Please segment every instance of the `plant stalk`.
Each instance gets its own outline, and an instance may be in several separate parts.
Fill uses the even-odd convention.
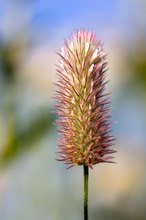
[[[88,174],[89,176],[88,171],[88,166],[84,165],[83,167],[84,171],[84,220],[88,220]]]

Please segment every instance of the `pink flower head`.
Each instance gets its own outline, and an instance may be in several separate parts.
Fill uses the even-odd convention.
[[[59,131],[61,135],[59,142],[59,159],[57,160],[63,161],[71,167],[77,164],[80,165],[84,165],[92,167],[95,164],[102,162],[112,162],[112,157],[108,156],[110,154],[116,152],[111,148],[113,144],[113,138],[110,131],[111,121],[110,123],[109,106],[109,95],[104,93],[105,86],[107,82],[105,82],[106,70],[105,54],[103,50],[101,42],[96,37],[94,33],[90,31],[79,30],[72,36],[68,42],[66,40],[64,46],[59,53],[60,59],[57,68],[58,81],[56,95],[57,103],[56,107],[58,116],[57,124],[59,125]]]

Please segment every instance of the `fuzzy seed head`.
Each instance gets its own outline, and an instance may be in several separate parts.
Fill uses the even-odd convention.
[[[79,30],[71,37],[69,41],[65,41],[65,44],[58,54],[60,58],[57,68],[58,81],[56,95],[57,104],[56,107],[58,118],[57,124],[59,125],[59,131],[61,135],[59,142],[59,160],[64,162],[69,165],[69,167],[76,165],[84,165],[92,167],[94,165],[101,162],[112,162],[112,157],[107,155],[116,152],[111,148],[114,140],[110,132],[110,127],[111,125],[109,111],[109,95],[104,93],[105,86],[107,82],[105,82],[106,69],[105,54],[103,50],[101,42],[96,37],[94,33],[90,31]]]

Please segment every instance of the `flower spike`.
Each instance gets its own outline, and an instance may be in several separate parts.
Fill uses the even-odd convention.
[[[59,142],[59,160],[64,162],[71,167],[75,165],[83,165],[91,167],[97,163],[112,162],[112,156],[107,156],[115,152],[112,148],[113,142],[114,140],[110,130],[111,125],[109,111],[109,94],[104,94],[105,87],[107,82],[105,81],[107,64],[105,60],[106,55],[103,50],[101,42],[96,37],[94,33],[90,31],[86,31],[81,29],[81,30],[76,31],[69,41],[65,41],[64,47],[60,49],[59,56],[59,65],[57,66],[58,84],[58,89],[56,92],[56,98],[57,102],[56,109],[58,116],[57,124],[59,125],[59,131],[61,135]]]

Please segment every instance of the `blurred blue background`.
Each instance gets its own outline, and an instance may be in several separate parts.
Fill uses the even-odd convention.
[[[76,28],[82,28],[94,30],[99,38],[103,40],[105,49],[108,54],[109,72],[108,78],[111,79],[107,89],[112,92],[112,119],[117,122],[113,126],[113,132],[117,140],[115,146],[117,152],[115,156],[116,164],[105,164],[97,165],[90,171],[89,194],[89,215],[91,220],[130,220],[146,220],[146,214],[146,174],[145,170],[146,164],[146,12],[146,0],[111,0],[107,1],[71,0],[50,1],[44,0],[0,0],[0,220],[48,220],[83,219],[83,184],[82,167],[76,167],[66,171],[65,166],[55,160],[57,148],[57,136],[56,128],[53,124],[56,117],[52,112],[54,102],[52,98],[55,88],[53,84],[56,80],[55,68],[58,58],[55,52],[63,45],[64,41]]]

